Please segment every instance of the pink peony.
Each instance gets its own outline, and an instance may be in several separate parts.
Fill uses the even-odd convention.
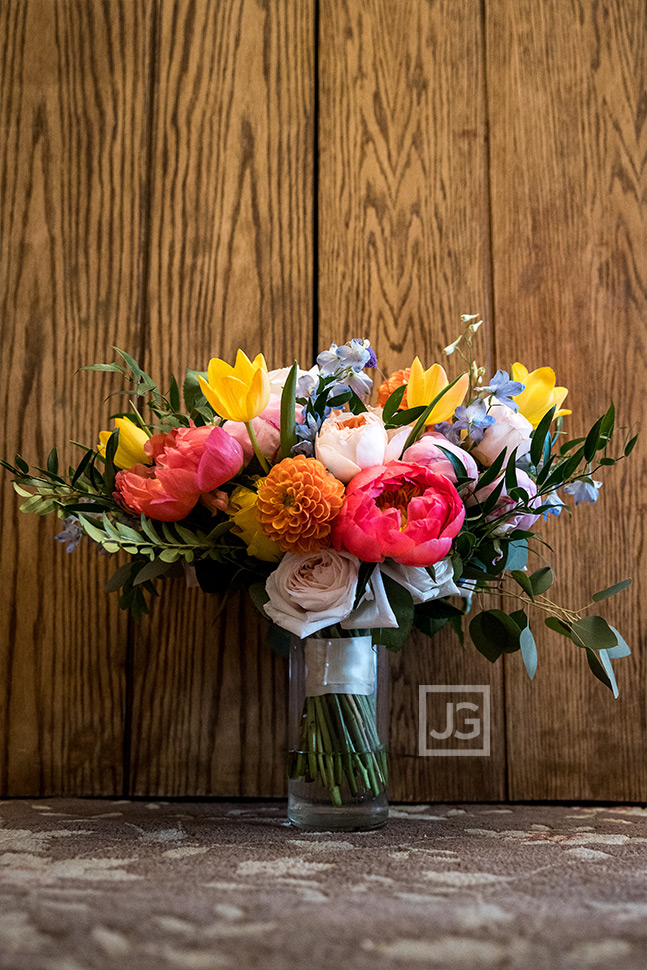
[[[439,474],[445,475],[455,484],[456,476],[453,466],[449,459],[440,449],[441,447],[455,455],[465,468],[465,477],[476,481],[479,475],[477,464],[470,454],[458,446],[451,443],[442,434],[432,432],[424,435],[407,450],[403,457],[404,461],[420,464]]]
[[[243,465],[243,448],[221,428],[211,426],[197,427],[193,425],[188,428],[175,429],[167,435],[163,451],[156,459],[156,473],[164,488],[171,494],[181,497],[193,494],[197,497],[204,492],[209,492],[235,477]]]
[[[490,521],[501,520],[494,534],[505,535],[517,529],[530,530],[539,517],[536,513],[517,513],[512,510],[520,503],[509,496],[504,485],[500,496],[494,509],[486,518]],[[537,488],[535,482],[521,469],[516,469],[516,473],[518,485],[526,491],[530,498],[529,506],[534,507],[541,504],[541,500],[536,498],[537,494]],[[490,484],[469,494],[465,500],[467,506],[472,506],[477,503],[483,503],[502,481],[502,474]]]
[[[347,487],[343,506],[333,525],[333,546],[338,550],[345,549],[363,561],[380,562],[389,557],[402,564],[428,567],[443,559],[447,554],[464,521],[465,509],[455,488],[448,478],[431,471],[424,466],[407,462],[392,461],[386,464],[365,469],[353,478]]]
[[[262,453],[268,460],[273,461],[277,454],[280,443],[280,410],[281,400],[278,395],[272,394],[269,403],[262,413],[251,422]],[[223,425],[223,430],[227,432],[242,448],[244,456],[244,466],[250,462],[254,454],[248,431],[244,423],[228,421]]]
[[[169,494],[157,477],[154,469],[149,466],[135,465],[131,469],[117,472],[115,497],[129,512],[139,515],[143,513],[153,520],[172,522],[182,520],[190,513],[196,503],[198,496],[191,494],[182,498]]]

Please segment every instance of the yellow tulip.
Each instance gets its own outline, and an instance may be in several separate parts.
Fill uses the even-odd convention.
[[[252,363],[240,348],[237,353],[236,361],[233,367],[221,359],[214,358],[209,361],[208,370],[208,381],[199,376],[200,386],[204,395],[219,416],[229,421],[249,423],[264,410],[270,400],[270,384],[265,360],[262,354],[258,354]]]
[[[129,469],[136,464],[151,464],[151,460],[144,450],[144,445],[150,436],[138,425],[128,418],[115,418],[115,424],[119,432],[118,445],[114,460],[114,465],[122,469]],[[107,443],[112,431],[101,431],[99,437],[98,453],[105,457]]]
[[[425,370],[417,356],[413,362],[407,386],[407,400],[409,408],[429,405],[432,401],[449,383],[444,368],[437,363]],[[426,421],[426,425],[434,424],[449,420],[457,407],[461,405],[469,386],[469,377],[465,373],[450,390],[446,392],[430,413]]]
[[[525,366],[517,362],[512,365],[512,379],[525,385],[524,391],[512,398],[519,405],[519,412],[536,428],[545,414],[555,405],[557,409],[555,417],[571,414],[570,410],[560,409],[568,392],[567,388],[556,386],[556,377],[552,368],[548,367],[539,368],[529,372]]]
[[[243,486],[237,486],[231,495],[227,512],[233,524],[231,532],[239,537],[245,542],[249,556],[267,562],[277,562],[283,557],[283,552],[277,543],[267,537],[261,528],[257,517],[256,508],[258,497],[257,492]]]

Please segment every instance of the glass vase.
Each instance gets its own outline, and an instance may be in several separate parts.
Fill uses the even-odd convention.
[[[386,824],[388,816],[387,783],[388,666],[385,648],[374,644],[370,636],[357,637],[292,639],[290,649],[290,678],[288,744],[289,749],[288,818],[296,826],[313,831],[358,831],[376,829]]]

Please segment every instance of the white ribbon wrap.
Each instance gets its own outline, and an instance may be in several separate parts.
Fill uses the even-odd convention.
[[[305,644],[306,679],[305,688],[306,696],[312,697],[327,694],[351,694],[370,695],[374,693],[376,684],[376,653],[370,636],[332,639],[306,638]]]

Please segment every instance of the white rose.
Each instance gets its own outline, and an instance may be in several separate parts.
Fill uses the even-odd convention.
[[[278,626],[295,634],[302,639],[327,626],[340,622],[351,613],[355,599],[358,575],[359,560],[348,553],[327,549],[312,553],[299,555],[289,553],[284,556],[277,568],[266,581],[266,591],[270,599],[263,609]]]
[[[297,373],[297,382],[301,381],[301,389],[304,393],[296,395],[299,396],[309,396],[317,381],[319,376],[319,368],[315,364],[309,371],[298,368]],[[268,375],[271,393],[281,395],[284,386],[291,368],[285,367],[269,371]]]
[[[323,423],[315,442],[315,455],[337,479],[346,484],[362,469],[384,463],[388,442],[387,434],[381,416],[367,412],[358,414],[333,412]]]
[[[520,458],[530,450],[530,436],[533,429],[531,424],[522,414],[513,412],[510,408],[505,405],[496,403],[489,408],[489,414],[495,418],[495,423],[485,429],[483,439],[472,451],[472,455],[484,465],[491,465],[499,454],[505,450],[508,458],[514,448],[517,447],[517,458]]]
[[[409,591],[415,605],[442,597],[462,595],[453,580],[453,568],[450,560],[446,559],[434,565],[435,581],[431,576],[427,569],[422,567],[408,566],[389,561],[382,563],[379,567],[383,573],[391,578]]]
[[[384,585],[380,567],[378,564],[373,570],[364,595],[358,606],[341,624],[342,628],[350,630],[355,629],[359,630],[377,628],[397,628],[399,624],[389,602]]]

